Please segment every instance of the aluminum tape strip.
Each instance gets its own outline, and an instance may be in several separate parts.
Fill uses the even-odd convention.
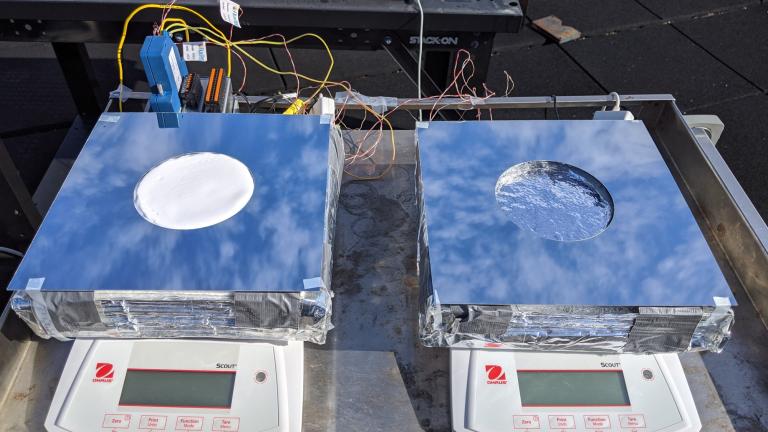
[[[41,291],[45,278],[41,277],[42,278],[29,278],[25,290],[25,291],[32,300],[32,307],[39,324],[51,337],[61,341],[69,341],[70,339],[62,335],[55,326],[52,320],[44,298]]]

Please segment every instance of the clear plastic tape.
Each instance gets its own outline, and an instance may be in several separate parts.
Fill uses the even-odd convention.
[[[395,97],[373,96],[365,96],[356,92],[337,92],[334,99],[337,105],[342,105],[352,103],[361,103],[368,106],[376,112],[381,114],[391,109],[394,109],[398,104],[398,99]]]
[[[27,282],[26,291],[31,300],[31,306],[38,318],[38,323],[40,328],[45,329],[49,336],[61,341],[67,341],[69,339],[60,333],[55,326],[48,310],[43,304],[41,289],[46,278],[32,278]]]
[[[333,128],[329,142],[328,179],[326,194],[325,226],[322,264],[319,277],[306,279],[297,292],[143,291],[114,291],[74,292],[27,290],[14,292],[11,302],[12,308],[38,336],[45,338],[105,337],[126,338],[167,338],[200,337],[212,338],[298,340],[324,344],[327,332],[333,328],[331,321],[332,309],[331,275],[336,212],[343,168],[344,153],[339,132]]]
[[[664,308],[663,313],[654,314],[645,309],[641,314],[640,308],[618,307],[525,306],[454,306],[440,305],[434,296],[425,298],[424,311],[420,316],[422,342],[427,346],[454,347],[501,347],[523,350],[540,350],[649,353],[696,351],[720,352],[730,336],[730,329],[733,323],[733,311],[729,308],[725,309],[708,307]],[[633,339],[632,333],[640,321],[650,319],[664,323],[654,327],[648,327]]]

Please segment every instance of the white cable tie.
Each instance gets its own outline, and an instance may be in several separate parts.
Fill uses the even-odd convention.
[[[616,92],[610,92],[609,94],[615,101],[612,111],[619,111],[620,109],[620,101],[621,103],[620,95]]]

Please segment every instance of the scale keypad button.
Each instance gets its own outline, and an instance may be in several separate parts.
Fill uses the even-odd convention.
[[[610,430],[611,426],[610,417],[607,415],[584,415],[585,428],[589,429]]]
[[[175,430],[186,431],[201,431],[203,427],[204,417],[184,416],[179,416],[176,420],[175,426]]]
[[[129,429],[131,420],[131,415],[123,414],[106,414],[103,419],[102,428],[123,429]]]
[[[575,429],[575,421],[574,416],[570,415],[549,415],[549,425],[550,429]]]
[[[643,414],[634,414],[632,415],[619,415],[620,428],[626,429],[645,428],[646,426]]]
[[[523,429],[536,429],[540,428],[539,417],[538,415],[514,415],[513,418],[514,428]]]
[[[165,430],[166,428],[167,416],[153,415],[144,415],[140,417],[139,425],[139,429],[142,430],[146,429],[154,431],[155,430]]]
[[[213,419],[212,432],[222,432],[239,431],[239,418],[233,417],[217,417]]]

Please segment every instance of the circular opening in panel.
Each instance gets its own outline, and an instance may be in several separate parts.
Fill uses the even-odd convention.
[[[204,152],[184,154],[166,160],[153,168],[142,177],[134,189],[134,205],[139,214],[150,223],[165,228],[179,230],[199,229],[215,225],[230,218],[242,210],[251,198],[254,188],[254,181],[247,167],[240,161],[224,154]]]
[[[510,167],[498,178],[495,189],[495,194],[498,205],[517,226],[547,239],[566,242],[585,240],[597,236],[607,228],[613,218],[614,204],[609,192],[601,182],[585,171],[577,167],[563,163],[550,161],[528,161]]]

